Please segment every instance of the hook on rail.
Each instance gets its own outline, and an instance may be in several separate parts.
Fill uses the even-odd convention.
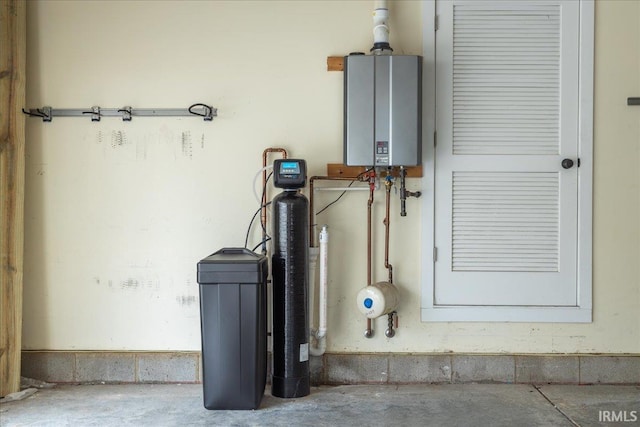
[[[31,117],[38,117],[43,119],[43,121],[51,121],[51,107],[43,107],[43,109],[38,108],[25,110],[25,108],[22,108],[22,112],[27,115]]]
[[[91,121],[94,122],[100,121],[101,115],[100,107],[98,106],[93,106],[90,111],[83,111],[82,114],[90,114],[91,116]]]
[[[195,103],[188,108],[189,113],[199,116],[204,117],[204,120],[211,121],[213,118],[213,108],[210,106],[206,104],[200,103]],[[204,114],[196,111],[194,111],[195,106],[196,107],[202,107],[204,110]]]

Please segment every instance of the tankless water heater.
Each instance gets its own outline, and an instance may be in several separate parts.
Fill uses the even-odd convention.
[[[352,54],[344,58],[344,163],[350,166],[415,166],[421,164],[421,151],[422,57],[410,55],[372,55]]]

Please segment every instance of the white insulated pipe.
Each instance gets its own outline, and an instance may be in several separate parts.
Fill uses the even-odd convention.
[[[321,356],[325,353],[326,349],[327,319],[327,299],[328,277],[328,245],[329,237],[327,225],[323,225],[319,237],[319,301],[318,305],[319,309],[318,315],[319,321],[319,326],[317,330],[312,332],[316,339],[317,343],[316,347],[310,345],[310,354],[313,356]]]
[[[319,247],[310,247],[309,250],[309,308],[308,312],[309,314],[311,335],[315,337],[316,333],[316,329],[314,328],[315,300],[316,274],[318,262],[319,254]]]
[[[317,187],[313,190],[318,191],[368,191],[371,189],[367,186],[368,187],[348,187],[344,186],[342,187]]]
[[[373,15],[373,25],[374,47],[380,43],[386,44],[388,48],[389,40],[389,26],[388,22],[389,16],[389,12],[386,0],[376,0],[375,5],[375,9]]]

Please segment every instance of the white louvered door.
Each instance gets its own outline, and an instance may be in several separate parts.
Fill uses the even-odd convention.
[[[453,1],[436,2],[439,27],[436,36],[436,116],[437,144],[435,151],[435,243],[437,254],[434,270],[434,305],[520,306],[577,306],[578,86],[579,3],[575,1]],[[567,170],[561,166],[564,158],[577,163]]]

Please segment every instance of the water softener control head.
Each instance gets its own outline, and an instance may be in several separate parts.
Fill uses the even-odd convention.
[[[306,183],[306,164],[305,160],[297,159],[278,159],[274,161],[274,186],[278,188],[289,189],[297,189],[305,187]]]

